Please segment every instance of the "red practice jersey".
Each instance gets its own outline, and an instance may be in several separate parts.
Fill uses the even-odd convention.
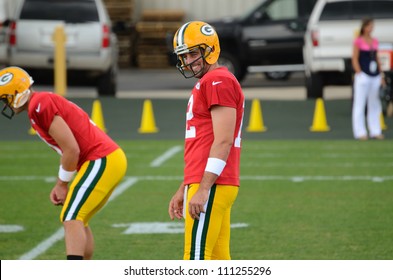
[[[52,148],[62,156],[61,149],[48,132],[55,115],[57,115],[63,118],[71,130],[80,148],[80,154],[77,168],[78,170],[85,161],[98,159],[106,156],[117,149],[118,145],[91,121],[88,115],[79,107],[75,104],[60,96],[49,92],[34,92],[31,97],[28,110],[28,115],[32,126],[36,131],[38,136]]]
[[[239,83],[233,75],[224,67],[220,67],[205,74],[197,83],[194,87],[188,103],[186,119],[185,151],[184,160],[185,158],[184,184],[199,183],[203,176],[212,143],[214,139],[212,119],[210,109],[214,106],[224,106],[231,107],[236,109],[236,124],[234,136],[234,143],[232,147],[225,167],[223,171],[216,181],[216,184],[234,185],[239,186],[240,161],[241,143],[241,133],[244,111],[244,96]]]

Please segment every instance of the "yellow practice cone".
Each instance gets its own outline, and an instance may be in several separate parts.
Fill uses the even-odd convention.
[[[386,116],[389,117],[393,117],[393,101],[390,101],[388,104],[386,111]]]
[[[32,128],[34,127],[30,127],[29,131],[28,129],[28,134],[31,135],[36,135],[36,131]]]
[[[310,131],[315,132],[325,132],[330,130],[330,128],[327,123],[325,110],[324,103],[322,98],[317,98],[316,102],[315,109],[312,126],[310,127]]]
[[[382,131],[383,130],[387,130],[387,125],[386,125],[383,113],[381,111],[380,118],[380,122]]]
[[[245,129],[249,132],[263,132],[267,130],[267,129],[264,125],[260,103],[258,99],[253,99],[251,109],[249,123],[248,127]]]
[[[146,100],[144,101],[143,108],[141,123],[141,125],[139,129],[138,130],[139,133],[154,133],[158,132],[159,129],[156,127],[152,104],[151,100]]]
[[[98,127],[105,132],[107,132],[107,130],[105,126],[104,121],[101,104],[99,100],[95,100],[93,103],[91,119],[96,125]]]

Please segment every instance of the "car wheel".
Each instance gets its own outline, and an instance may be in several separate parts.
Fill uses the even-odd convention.
[[[288,80],[290,76],[290,72],[278,71],[274,71],[272,72],[267,72],[265,73],[265,77],[269,80]]]
[[[241,65],[239,61],[236,57],[231,54],[227,52],[221,52],[218,61],[219,65],[227,67],[229,71],[235,75],[239,82],[245,78],[246,73],[245,69]]]
[[[307,98],[322,98],[323,96],[323,86],[324,86],[322,77],[320,73],[311,73],[311,75],[310,76],[306,76],[306,86]]]
[[[115,96],[116,94],[117,87],[116,74],[116,70],[112,68],[110,68],[110,69],[100,76],[98,77],[97,86],[98,95],[101,96]]]

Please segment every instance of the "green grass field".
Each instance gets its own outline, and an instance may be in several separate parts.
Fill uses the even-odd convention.
[[[240,226],[232,229],[231,250],[233,259],[302,260],[393,259],[393,146],[391,141],[377,141],[357,142],[353,140],[294,140],[265,141],[249,140],[243,142],[241,189],[232,214],[232,224]],[[117,260],[134,259],[169,260],[182,258],[183,238],[181,232],[181,222],[171,222],[167,214],[168,202],[180,183],[182,172],[182,141],[162,140],[120,141],[128,157],[128,171],[119,191],[100,213],[95,216],[91,222],[96,242],[95,259]],[[0,148],[0,259],[32,258],[37,259],[65,259],[65,252],[62,238],[45,246],[62,227],[58,219],[60,208],[53,206],[48,199],[58,168],[59,157],[40,141],[3,141]],[[167,159],[161,157],[168,151],[175,151]]]

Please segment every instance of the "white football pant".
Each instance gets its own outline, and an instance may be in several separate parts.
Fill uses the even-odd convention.
[[[367,136],[367,129],[371,138],[380,135],[381,135],[381,128],[380,117],[382,110],[381,101],[379,97],[379,89],[381,85],[381,75],[374,76],[370,76],[362,72],[359,73],[355,74],[354,81],[354,91],[352,113],[352,123],[354,138],[358,138]],[[367,118],[365,115],[366,104],[367,106]],[[367,128],[366,127],[366,121],[367,123]]]

